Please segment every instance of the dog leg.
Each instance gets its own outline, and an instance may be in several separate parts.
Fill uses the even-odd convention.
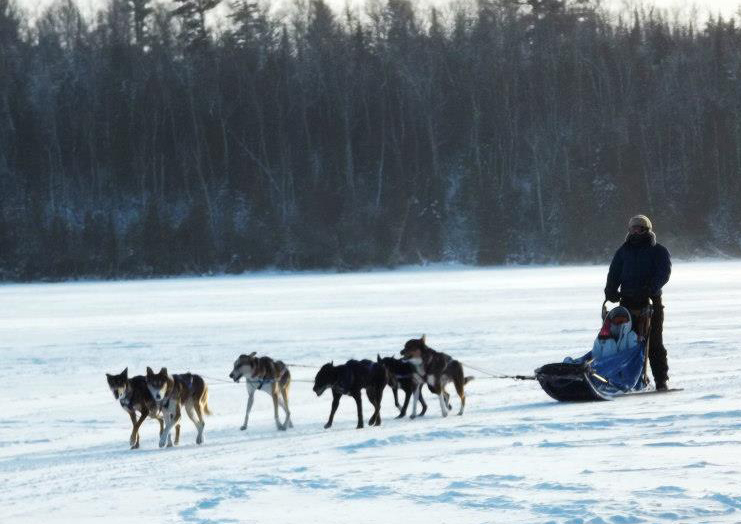
[[[197,430],[197,434],[196,441],[197,445],[202,443],[202,429],[197,417],[196,417],[194,405],[190,404],[186,404],[185,408],[188,416],[190,418]]]
[[[420,417],[425,415],[426,412],[428,408],[428,406],[423,397],[422,389],[420,385],[419,396],[419,400],[422,406],[422,409],[419,415]]]
[[[254,396],[255,390],[248,387],[248,400],[245,415],[244,422],[240,429],[241,430],[246,430],[248,425],[248,421],[250,412],[252,408],[254,400]]]
[[[392,386],[392,390],[394,397],[395,405],[401,412],[401,409],[398,398],[398,387]],[[408,393],[407,396],[405,400],[405,406],[408,400]]]
[[[364,428],[364,424],[362,410],[362,398],[359,391],[352,394],[352,395],[356,402],[358,419],[358,423],[356,427],[358,429]]]
[[[381,417],[380,413],[381,401],[381,395],[379,394],[377,398],[376,397],[372,403],[374,407],[374,413],[372,417],[373,423],[369,423],[369,425],[380,426],[381,424]]]
[[[203,416],[203,412],[208,410],[207,402],[201,405],[200,401],[195,403],[195,410],[199,423],[199,433],[196,440],[196,444],[202,444],[204,441],[204,436],[205,422]]]
[[[413,419],[417,417],[417,405],[418,401],[421,391],[421,385],[417,385],[414,390],[413,395],[412,414],[410,415],[410,419]]]
[[[148,413],[145,411],[141,413],[141,416],[137,422],[135,422],[132,434],[132,438],[133,440],[131,444],[131,449],[135,449],[139,448],[139,430]]]
[[[460,380],[455,383],[456,390],[461,402],[460,411],[459,409],[458,416],[463,415],[464,410],[466,402],[466,398],[464,390],[464,380]]]
[[[376,406],[376,414],[375,425],[380,427],[381,423],[381,416],[380,412],[385,385],[382,385],[378,392]]]
[[[284,431],[286,428],[280,423],[279,416],[279,406],[277,386],[274,384],[271,392],[271,396],[273,401],[274,407],[274,418],[276,426],[279,431]]]
[[[136,442],[136,437],[138,428],[137,425],[137,421],[135,412],[127,410],[131,420],[132,424],[132,431],[130,435],[130,439],[129,444],[133,450]]]
[[[172,441],[170,433],[172,428],[175,424],[175,414],[173,410],[167,409],[169,410],[162,410],[165,412],[163,414],[165,421],[164,429],[160,435],[159,446],[161,448],[167,444],[168,448],[172,446]]]
[[[376,409],[377,401],[376,394],[369,389],[367,389],[366,392],[369,400],[374,408],[373,413],[368,422],[368,426],[374,426],[378,415],[378,410]]]
[[[180,405],[177,403],[175,403],[175,408],[170,410],[171,416],[170,414],[171,421],[170,430],[174,424],[175,430],[175,436],[174,445],[179,445],[181,427],[180,422],[181,414]],[[167,433],[168,438],[167,441],[167,447],[173,447],[173,442],[171,436],[171,431],[169,431]]]
[[[445,397],[446,393],[444,389],[444,386],[441,385],[440,391],[439,396],[438,394],[442,414],[443,418],[448,416],[448,410]]]
[[[395,418],[401,418],[405,417],[409,402],[412,396],[412,391],[406,389],[405,394],[405,398],[403,406],[400,409],[400,414]]]
[[[444,392],[445,401],[447,408],[449,411],[452,410],[452,406],[450,402],[450,394],[446,392]]]
[[[332,403],[331,410],[328,422],[325,424],[324,428],[327,429],[332,426],[334,416],[339,404],[341,393],[335,392],[333,389],[333,399]]]
[[[290,411],[288,405],[288,390],[287,386],[282,388],[281,389],[281,396],[279,400],[284,411],[286,416],[283,426],[286,428],[294,428],[290,418]]]

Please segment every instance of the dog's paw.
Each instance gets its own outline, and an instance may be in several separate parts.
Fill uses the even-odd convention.
[[[363,429],[364,425],[363,427],[363,424],[358,424],[356,427],[356,429]]]
[[[413,414],[411,416],[410,414],[410,419],[414,419],[417,418],[417,415]]]
[[[443,412],[442,415],[444,418],[448,416],[448,413],[447,412]]]
[[[166,443],[164,441],[160,441],[159,443],[159,447],[162,448],[164,448]]]
[[[281,424],[277,425],[277,430],[282,431],[286,431],[286,429],[287,429],[285,425],[279,425]]]
[[[240,429],[241,431],[245,431],[247,428],[247,426],[245,425],[241,426]]]
[[[204,438],[203,437],[199,435],[196,439],[196,444],[200,445],[201,444],[204,442]]]
[[[328,422],[324,425],[324,429],[328,429],[330,428],[332,424]]]
[[[399,419],[406,417],[405,416],[405,414],[403,413],[401,413],[394,418]]]

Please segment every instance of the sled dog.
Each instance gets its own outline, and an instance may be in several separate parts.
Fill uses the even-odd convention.
[[[409,402],[418,386],[425,383],[416,373],[416,369],[414,365],[407,361],[391,357],[385,357],[380,359],[388,374],[388,385],[392,390],[396,407],[401,411],[396,418],[401,418],[405,417]],[[427,410],[427,405],[422,396],[421,390],[418,398],[422,406],[422,410],[418,416],[423,416]],[[405,394],[403,406],[400,406],[398,398],[398,389],[401,389]]]
[[[203,414],[211,415],[208,405],[208,389],[203,379],[198,375],[189,373],[169,375],[166,368],[162,368],[157,374],[151,368],[147,366],[146,384],[152,397],[161,411],[165,422],[165,428],[160,436],[159,445],[161,447],[173,445],[170,434],[172,427],[176,425],[175,445],[179,443],[181,407],[185,408],[186,412],[195,425],[198,432],[196,439],[197,444],[203,444],[203,433],[205,425]]]
[[[367,424],[381,426],[380,409],[383,391],[388,381],[387,371],[379,359],[376,363],[369,360],[348,360],[345,364],[334,366],[333,362],[327,363],[320,369],[315,378],[313,389],[317,396],[321,396],[326,389],[331,388],[333,397],[329,419],[323,428],[327,429],[332,426],[334,416],[339,404],[340,399],[343,394],[354,398],[357,406],[357,429],[363,428],[363,423],[361,389],[365,389],[369,400],[374,408],[374,412]]]
[[[424,335],[419,339],[411,339],[406,342],[404,347],[401,351],[401,355],[415,367],[418,385],[415,391],[411,418],[415,418],[418,397],[420,396],[422,384],[426,382],[432,392],[439,395],[442,416],[446,417],[450,408],[447,401],[445,388],[448,383],[452,382],[461,401],[461,405],[458,415],[462,415],[465,407],[465,398],[464,385],[474,378],[464,376],[462,364],[448,355],[434,350],[426,345],[426,336]]]
[[[256,357],[256,351],[248,355],[241,354],[234,363],[233,370],[229,375],[235,382],[239,382],[240,378],[245,377],[248,398],[244,421],[241,430],[247,430],[249,417],[253,404],[255,391],[263,391],[271,395],[273,400],[275,424],[278,430],[285,430],[293,427],[288,404],[288,397],[291,381],[290,371],[280,359],[276,361],[266,356]],[[285,420],[281,425],[278,409],[279,405],[285,413]]]
[[[108,385],[115,399],[119,401],[120,405],[130,416],[133,428],[130,437],[131,450],[139,448],[139,428],[148,415],[159,422],[161,436],[164,427],[163,420],[157,406],[148,390],[145,377],[141,376],[128,377],[128,367],[117,375],[106,374]],[[140,412],[140,417],[137,421],[136,412]]]

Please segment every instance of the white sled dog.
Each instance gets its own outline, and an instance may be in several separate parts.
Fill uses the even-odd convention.
[[[241,354],[235,362],[230,376],[235,382],[239,382],[240,378],[245,377],[248,398],[244,421],[241,430],[247,429],[250,412],[253,405],[255,391],[264,391],[272,396],[274,407],[274,416],[277,429],[282,431],[293,427],[288,404],[288,395],[290,387],[291,378],[289,370],[281,360],[276,361],[266,356],[256,357],[256,351],[248,355]],[[278,405],[285,411],[285,421],[281,424],[279,418]]]

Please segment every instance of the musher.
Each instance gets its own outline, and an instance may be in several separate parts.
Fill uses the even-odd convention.
[[[619,303],[630,310],[643,309],[651,301],[653,305],[653,312],[651,317],[649,341],[649,361],[655,384],[656,390],[666,390],[668,378],[667,352],[663,344],[663,322],[662,287],[668,282],[671,272],[671,259],[667,249],[656,242],[656,236],[652,229],[652,222],[644,215],[636,215],[629,220],[629,230],[625,241],[615,254],[610,265],[605,292],[606,300]]]

